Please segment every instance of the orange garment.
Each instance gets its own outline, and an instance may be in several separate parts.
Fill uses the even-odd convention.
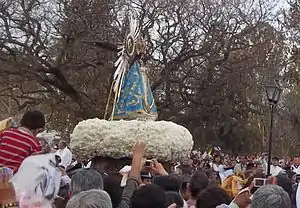
[[[0,205],[3,204],[8,204],[16,201],[15,196],[14,189],[12,184],[8,182],[9,180],[9,178],[7,177],[3,177],[1,174],[0,181]]]
[[[237,195],[242,188],[242,187],[245,183],[244,179],[243,181],[243,176],[235,175],[234,175],[226,178],[222,184],[221,187],[222,188],[233,198]]]

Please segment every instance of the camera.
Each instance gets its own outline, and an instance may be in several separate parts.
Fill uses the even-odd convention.
[[[261,187],[267,185],[268,180],[264,178],[254,178],[253,181],[254,187]]]
[[[151,167],[152,161],[153,160],[146,160],[145,165],[145,167]]]

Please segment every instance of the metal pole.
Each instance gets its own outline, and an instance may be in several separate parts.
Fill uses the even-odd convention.
[[[275,105],[272,102],[271,107],[271,112],[270,119],[271,117],[270,124],[269,140],[268,155],[268,163],[267,172],[267,176],[271,176],[270,169],[271,165],[271,161],[272,147],[272,143],[273,137],[272,139],[273,133],[273,118]]]

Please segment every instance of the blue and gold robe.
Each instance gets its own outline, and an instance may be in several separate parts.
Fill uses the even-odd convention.
[[[115,101],[115,108],[112,116],[113,120],[124,119],[124,120],[143,119],[148,120],[146,119],[156,120],[157,116],[157,111],[150,85],[146,73],[146,68],[141,66],[140,61],[135,61],[131,66],[124,76],[122,83],[121,88],[119,99]]]

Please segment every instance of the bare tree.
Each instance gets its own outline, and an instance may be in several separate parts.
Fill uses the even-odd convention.
[[[3,80],[11,80],[6,84],[7,89],[2,91],[1,96],[13,98],[17,110],[21,110],[29,106],[40,104],[52,105],[57,115],[62,111],[67,111],[69,116],[83,118],[102,116],[106,100],[106,93],[110,80],[110,75],[113,69],[111,62],[111,55],[87,45],[82,41],[98,39],[109,40],[115,39],[110,24],[112,20],[110,13],[113,2],[105,1],[69,1],[35,0],[27,1],[20,0],[16,1],[3,1],[0,6],[0,26],[1,36],[0,40],[1,56],[1,75]],[[13,88],[14,94],[10,93]]]
[[[262,136],[256,122],[258,120],[266,126],[263,89],[258,85],[263,74],[279,74],[286,64],[286,56],[288,48],[285,43],[285,38],[281,31],[273,26],[275,1],[270,0],[220,1],[202,0],[198,1],[178,0],[159,1],[155,0],[74,0],[70,1],[58,0],[10,0],[0,3],[0,79],[5,81],[0,84],[6,87],[0,93],[0,97],[4,101],[3,108],[7,107],[8,98],[12,99],[14,111],[22,110],[28,106],[37,105],[48,111],[54,125],[73,125],[80,119],[103,116],[111,82],[111,76],[114,71],[113,64],[116,57],[115,49],[118,41],[122,40],[126,31],[126,19],[131,13],[138,18],[144,35],[149,45],[144,59],[151,70],[150,75],[152,85],[159,111],[160,119],[171,120],[186,126],[193,133],[197,145],[205,143],[220,142],[234,151],[245,150],[260,146]]]

